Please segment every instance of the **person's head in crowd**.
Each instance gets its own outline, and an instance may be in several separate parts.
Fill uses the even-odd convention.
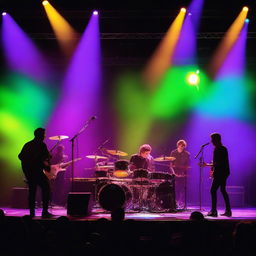
[[[111,220],[114,222],[122,222],[125,218],[125,212],[123,208],[118,208],[112,211],[111,212]]]
[[[205,220],[204,216],[201,212],[197,211],[193,211],[195,212],[192,212],[190,216],[190,220],[197,221],[201,221]]]

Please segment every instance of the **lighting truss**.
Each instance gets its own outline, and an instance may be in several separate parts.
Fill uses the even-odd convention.
[[[130,39],[135,40],[157,40],[162,39],[165,34],[166,33],[101,33],[100,35],[102,40],[126,40]],[[220,39],[224,37],[225,36],[225,32],[203,32],[197,34],[197,39]],[[55,40],[56,38],[54,34],[55,33],[33,33],[29,35],[31,36],[30,37],[34,39],[51,40]],[[248,32],[247,37],[247,39],[255,39],[256,37],[256,32]]]

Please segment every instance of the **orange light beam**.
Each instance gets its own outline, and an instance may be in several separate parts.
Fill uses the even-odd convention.
[[[161,78],[167,69],[171,67],[172,63],[172,59],[180,34],[185,16],[186,12],[186,8],[182,8],[177,16],[166,33],[160,44],[151,58],[145,68],[143,72],[143,77],[148,85],[155,85]]]

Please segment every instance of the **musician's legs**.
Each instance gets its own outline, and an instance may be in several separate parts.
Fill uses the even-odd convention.
[[[226,190],[226,179],[223,179],[220,185],[220,189],[223,196],[225,202],[226,212],[230,212],[231,210],[230,202],[228,194]]]
[[[215,179],[213,179],[213,182],[211,188],[211,197],[212,201],[211,212],[217,212],[217,191],[220,185],[220,184],[219,180]]]
[[[35,201],[37,185],[36,180],[32,179],[29,179],[28,181],[28,185],[29,191],[28,200],[30,212],[30,216],[34,217],[35,215]]]
[[[185,207],[185,195],[186,191],[185,186],[185,178],[181,177],[177,178],[176,177],[175,184],[176,200],[176,201],[178,208],[182,208],[181,209]]]
[[[43,213],[48,212],[48,208],[50,196],[50,187],[48,179],[43,173],[39,178],[39,181],[38,181],[40,188],[41,186],[42,192],[43,209]]]

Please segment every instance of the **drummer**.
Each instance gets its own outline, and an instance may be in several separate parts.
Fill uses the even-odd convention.
[[[155,171],[154,160],[152,156],[151,155],[152,148],[151,147],[149,144],[144,144],[140,146],[139,151],[137,154],[132,155],[131,159],[130,160],[129,169],[132,171],[136,169],[145,169],[151,172]]]

